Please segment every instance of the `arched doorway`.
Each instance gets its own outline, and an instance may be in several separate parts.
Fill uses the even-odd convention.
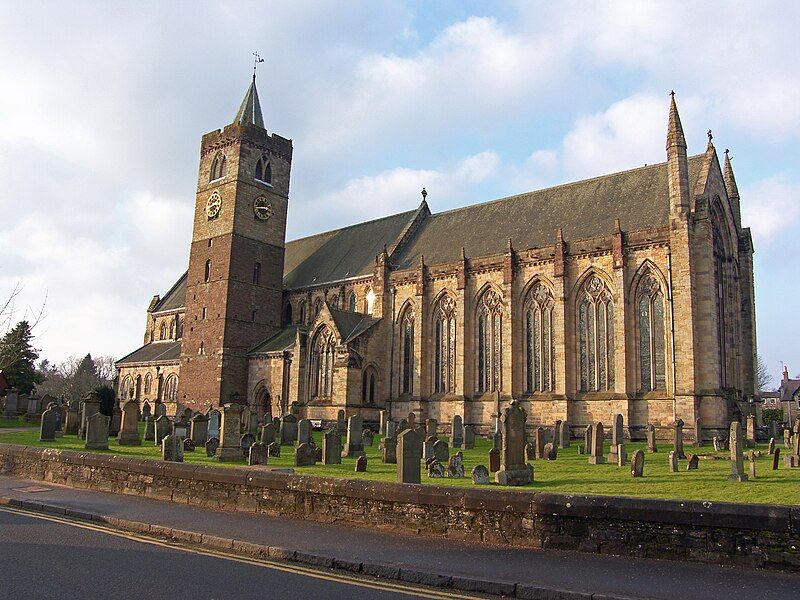
[[[254,397],[254,407],[258,416],[259,422],[263,424],[272,421],[272,415],[271,396],[265,387],[260,386]]]

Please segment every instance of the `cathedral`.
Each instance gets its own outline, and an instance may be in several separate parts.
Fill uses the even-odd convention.
[[[622,413],[629,436],[642,439],[649,423],[663,433],[678,419],[708,437],[727,432],[729,422],[757,392],[753,252],[750,230],[742,226],[739,193],[726,149],[722,166],[710,135],[706,152],[690,157],[673,93],[669,106],[665,162],[443,212],[431,212],[424,196],[416,209],[291,241],[285,240],[293,148],[291,140],[266,130],[254,78],[232,123],[202,136],[188,269],[164,295],[154,296],[147,310],[144,345],[117,362],[117,397],[174,414],[187,408],[203,411],[232,401],[247,405],[263,419],[290,413],[316,421],[335,420],[339,409],[377,423],[381,409],[396,420],[414,411],[418,419],[435,418],[444,423],[457,414],[484,433],[513,398],[527,410],[529,427],[567,420],[576,436],[589,424]]]

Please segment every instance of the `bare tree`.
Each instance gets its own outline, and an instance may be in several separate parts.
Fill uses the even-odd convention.
[[[773,377],[770,373],[766,362],[760,354],[757,361],[757,382],[759,391],[768,391],[768,388],[772,385]]]

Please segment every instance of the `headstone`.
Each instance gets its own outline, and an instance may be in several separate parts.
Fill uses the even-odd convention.
[[[463,420],[460,415],[455,415],[452,421],[450,441],[450,446],[454,448],[461,448],[464,444],[464,431]]]
[[[669,471],[673,473],[678,473],[678,457],[676,452],[673,450],[669,452]]]
[[[268,445],[269,457],[280,457],[281,453],[281,446],[278,440]]]
[[[151,416],[152,412],[152,410],[150,404],[146,402],[141,412],[141,417],[144,422],[147,418]]]
[[[512,400],[509,406],[504,410],[501,418],[502,426],[502,444],[500,469],[495,476],[496,482],[502,485],[524,485],[530,483],[532,479],[532,468],[526,463],[524,451],[525,441],[525,424],[527,416],[523,408],[516,400]]]
[[[387,420],[387,410],[380,410],[379,413],[379,430],[378,428],[379,433],[385,436],[386,435],[386,428],[385,428]]]
[[[155,420],[154,427],[154,441],[156,446],[161,446],[161,442],[165,436],[171,434],[172,424],[167,416],[160,416]]]
[[[106,450],[109,448],[108,441],[108,432],[109,418],[98,412],[91,415],[87,421],[87,426],[85,449],[99,449]]]
[[[240,419],[242,408],[240,404],[236,403],[230,403],[222,406],[220,417],[220,443],[217,449],[215,459],[219,461],[237,461],[243,459],[241,443],[242,444]]]
[[[341,442],[341,437],[338,431],[338,426],[335,426],[323,433],[322,446],[322,457],[321,461],[323,465],[336,464],[341,464],[342,453]]]
[[[784,429],[783,434],[784,441],[784,445],[786,449],[791,449],[792,445],[792,433],[790,429]]]
[[[592,446],[593,427],[592,423],[586,427],[584,434],[584,447],[589,453]]]
[[[367,472],[367,456],[363,454],[357,457],[355,468],[355,472]]]
[[[631,475],[634,477],[643,477],[644,460],[645,456],[643,451],[641,449],[634,451],[631,461]]]
[[[612,436],[610,452],[608,456],[608,462],[614,464],[619,464],[618,451],[620,445],[622,445],[624,450],[624,426],[623,415],[618,413],[614,417],[612,423],[611,432]],[[626,456],[622,464],[624,465],[627,461]]]
[[[384,437],[389,437],[396,438],[398,432],[397,427],[397,423],[391,420],[387,420],[385,424],[384,433]]]
[[[397,438],[397,482],[402,483],[415,483],[419,484],[421,482],[420,471],[420,462],[422,455],[422,440],[418,433],[412,429],[406,429],[399,434]]]
[[[475,437],[474,427],[471,425],[466,425],[464,428],[464,449],[474,449]]]
[[[66,418],[64,426],[64,435],[77,435],[79,428],[79,414],[77,409],[73,408],[73,406],[69,406],[66,413]]]
[[[778,469],[780,453],[780,448],[776,448],[774,453],[773,456],[772,466],[772,470],[776,470]]]
[[[646,431],[647,449],[649,453],[657,453],[657,448],[656,435],[655,428],[653,424],[647,424]]]
[[[196,446],[204,446],[208,438],[208,432],[209,418],[200,412],[191,419],[190,437]]]
[[[166,407],[163,403],[159,402],[156,404],[155,413],[155,417],[157,418],[160,416],[166,416]]]
[[[749,463],[749,478],[754,480],[756,477],[756,464],[755,466],[756,458],[755,451],[751,449],[748,453]]]
[[[273,423],[270,422],[264,425],[262,429],[261,434],[260,442],[267,446],[268,446],[276,440],[276,429]]]
[[[691,454],[688,461],[687,467],[687,471],[693,470],[697,470],[699,465],[699,456],[696,454]]]
[[[566,448],[570,446],[570,431],[569,424],[565,419],[561,424],[559,444],[562,448]]]
[[[381,451],[382,462],[386,464],[397,464],[397,438],[391,436],[383,438],[383,443]]]
[[[560,445],[561,437],[562,421],[559,419],[557,419],[554,426],[552,442],[554,446],[558,447]]]
[[[259,421],[258,415],[256,411],[251,410],[247,420],[245,422],[246,431],[256,437],[258,433]]]
[[[777,420],[773,419],[770,423],[770,437],[776,440],[780,438],[780,428],[779,424]]]
[[[195,451],[196,447],[196,445],[192,439],[188,437],[187,438],[183,438],[183,446],[184,452],[191,452]]]
[[[718,437],[714,435],[712,441],[714,452],[720,452],[721,450],[721,445]]]
[[[740,423],[737,421],[733,421],[730,426],[730,432],[729,437],[731,461],[731,473],[728,477],[728,481],[732,481],[743,482],[748,480],[748,475],[744,473],[742,452],[743,448]]]
[[[432,418],[428,418],[425,423],[426,429],[426,434],[425,432],[426,437],[436,436],[438,428],[438,421]]]
[[[628,461],[627,458],[627,454],[625,444],[619,444],[617,447],[617,454],[616,452],[617,460],[617,465],[621,467],[626,465]]]
[[[426,461],[427,473],[429,478],[443,478],[445,475],[445,469],[443,465],[438,460],[434,459],[430,459],[429,461]]]
[[[447,472],[447,476],[451,478],[463,478],[465,475],[465,470],[463,460],[463,455],[460,451],[449,458]]]
[[[426,438],[423,444],[423,460],[426,462],[434,457],[434,451],[433,447],[437,440],[435,436],[430,437]]]
[[[302,419],[298,421],[297,428],[297,444],[306,443],[312,443],[312,424],[310,420],[306,419]]]
[[[792,437],[791,454],[789,454],[785,457],[784,462],[785,466],[791,468],[800,467],[800,420],[794,425],[794,433]]]
[[[345,438],[347,430],[347,425],[346,414],[344,410],[340,409],[337,413],[337,429],[340,436]]]
[[[500,449],[496,448],[492,448],[489,453],[489,468],[491,472],[495,472],[499,471],[500,467]]]
[[[544,448],[543,455],[543,459],[550,461],[556,460],[557,456],[558,447],[552,443],[547,443]]]
[[[359,456],[364,453],[364,449],[362,433],[362,417],[359,415],[354,415],[348,418],[346,447],[342,451],[342,457],[346,457],[351,458]]]
[[[29,417],[35,417],[40,411],[40,398],[34,396],[30,396],[27,402],[27,406],[26,415]]]
[[[449,451],[448,444],[443,440],[436,440],[433,445],[433,457],[438,461],[443,464],[447,464],[449,460]]]
[[[269,453],[266,445],[260,442],[256,442],[250,446],[248,458],[248,465],[252,466],[267,465]]]
[[[285,415],[281,418],[280,429],[280,441],[281,445],[294,445],[298,435],[298,421],[296,416],[290,413],[290,414]]]
[[[534,443],[527,443],[525,447],[526,460],[531,461],[536,459],[536,449]]]
[[[407,421],[408,426],[411,430],[416,428],[416,417],[415,413],[411,412],[408,414]]]
[[[219,410],[213,409],[207,413],[209,418],[208,427],[208,437],[214,437],[219,439],[220,434],[220,430],[221,414]]]
[[[66,405],[60,405],[55,403],[51,403],[48,407],[53,406],[56,412],[56,418],[55,437],[58,438],[63,436],[63,431],[66,418],[66,414],[67,410]]]
[[[396,430],[398,437],[400,433],[401,433],[407,429],[408,429],[408,423],[406,419],[401,419],[398,424]]]
[[[775,438],[773,437],[769,439],[768,450],[768,454],[770,455],[774,454],[775,450]]]
[[[240,446],[243,457],[248,457],[250,449],[255,442],[256,444],[256,438],[253,434],[248,432],[240,436]]]
[[[110,436],[118,436],[121,426],[121,420],[122,414],[120,408],[115,404],[112,411],[112,415],[110,420],[109,431]],[[137,406],[137,417],[138,415],[138,404]]]
[[[591,427],[591,440],[589,448],[589,464],[604,464],[606,460],[603,454],[604,432],[603,424],[598,422]]]
[[[168,434],[162,439],[161,448],[162,460],[173,462],[184,462],[184,455],[183,440],[180,436],[173,434]]]
[[[362,437],[364,446],[368,446],[372,447],[374,439],[374,434],[370,428],[363,429]]]
[[[683,431],[684,421],[680,418],[675,421],[673,428],[673,450],[675,451],[677,458],[682,459],[686,458],[683,447]]]
[[[311,466],[315,465],[316,459],[316,452],[314,447],[307,443],[302,443],[295,448],[295,466]]]
[[[701,420],[698,418],[695,419],[694,434],[694,442],[696,447],[702,446],[703,441],[702,424]]]
[[[747,435],[746,444],[748,448],[754,448],[756,445],[755,433],[756,425],[755,415],[748,415],[746,421],[746,433]]]
[[[273,417],[271,422],[274,427],[276,434],[276,440],[280,441],[279,440],[278,437],[280,430],[280,423],[281,421],[279,417],[275,416],[276,417]]]
[[[537,458],[542,459],[544,458],[545,434],[543,427],[537,427],[534,431],[533,439],[533,443],[535,448],[535,453]]]
[[[482,465],[476,465],[472,470],[472,480],[473,484],[486,485],[490,483],[490,473],[486,466]]]
[[[10,388],[6,393],[6,410],[5,417],[8,419],[16,419],[18,411],[19,403],[19,396],[18,391],[14,388]]]
[[[492,442],[492,448],[496,449],[499,451],[502,447],[502,432],[496,432],[491,436]]]
[[[53,408],[49,408],[41,415],[40,436],[39,441],[55,441],[57,416],[56,417],[57,409]]]
[[[206,456],[208,457],[212,457],[216,455],[216,452],[219,446],[219,439],[215,437],[209,437],[205,444]]]
[[[172,433],[179,436],[183,438],[189,437],[190,422],[186,420],[184,416],[181,416],[179,420],[172,423]]]
[[[134,400],[129,400],[123,404],[121,412],[122,416],[120,428],[118,435],[118,445],[124,445],[137,446],[141,445],[141,440],[139,436],[139,411],[137,402]]]
[[[99,412],[100,400],[96,391],[93,390],[87,394],[82,404],[81,419],[81,425],[79,431],[79,437],[85,439],[86,437],[87,420],[93,415]]]

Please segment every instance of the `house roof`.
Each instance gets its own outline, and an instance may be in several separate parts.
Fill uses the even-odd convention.
[[[181,350],[181,341],[155,341],[141,347],[130,354],[116,361],[116,365],[134,364],[137,363],[166,361],[179,359]]]
[[[780,390],[781,394],[781,399],[784,403],[792,400],[793,396],[797,393],[800,388],[800,379],[790,379],[787,381],[782,382]]]

